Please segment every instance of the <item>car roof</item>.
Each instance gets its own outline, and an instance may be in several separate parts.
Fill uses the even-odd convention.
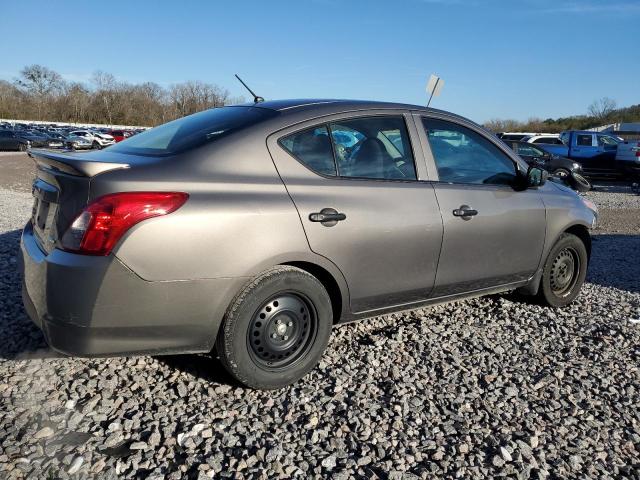
[[[435,109],[417,105],[401,103],[363,100],[333,99],[313,98],[315,99],[292,99],[272,100],[256,103],[251,102],[242,104],[235,106],[263,108],[279,112],[281,117],[296,116],[296,121],[305,117],[309,119],[321,116],[353,111],[368,110],[372,110],[376,109],[381,110],[385,109],[418,111],[426,113],[437,113],[469,122],[470,120],[461,116],[442,110]]]
[[[438,111],[444,113],[451,114],[450,112],[446,112],[422,106],[402,103],[364,100],[332,99],[284,99],[282,100],[272,100],[256,103],[246,103],[241,106],[250,106],[278,111],[285,114],[289,111],[294,111],[311,110],[320,108],[325,109],[332,109],[338,112],[342,111],[372,109],[398,109],[411,110]]]

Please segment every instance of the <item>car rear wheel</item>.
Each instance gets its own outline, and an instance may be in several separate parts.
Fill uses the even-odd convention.
[[[538,297],[544,304],[554,307],[564,307],[573,301],[579,293],[586,276],[588,255],[584,244],[576,235],[565,233],[559,239],[551,250],[544,265]]]
[[[100,149],[103,147],[96,141],[94,141],[92,147],[92,148],[96,149]]]
[[[19,151],[21,152],[25,152],[27,150],[27,146],[25,144],[21,143],[20,143],[18,147]]]
[[[230,305],[217,337],[216,350],[223,365],[236,380],[249,387],[261,389],[275,389],[294,383],[315,367],[324,352],[330,336],[333,316],[330,298],[321,282],[309,273],[294,267],[282,266],[268,270],[255,278],[243,288]]]

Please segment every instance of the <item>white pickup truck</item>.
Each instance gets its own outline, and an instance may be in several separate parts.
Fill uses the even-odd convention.
[[[640,140],[627,140],[618,144],[615,158],[619,169],[625,173],[625,176],[635,183],[640,182]]]

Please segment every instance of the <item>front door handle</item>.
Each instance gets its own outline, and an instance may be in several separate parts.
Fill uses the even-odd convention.
[[[334,226],[338,221],[342,221],[346,219],[346,214],[337,212],[334,208],[323,208],[320,212],[316,212],[309,214],[309,220],[312,222],[319,222],[326,226]]]
[[[460,217],[465,220],[470,220],[472,216],[476,216],[479,212],[477,210],[473,209],[467,205],[463,205],[459,207],[461,208],[455,209],[453,211],[453,215],[457,217]]]

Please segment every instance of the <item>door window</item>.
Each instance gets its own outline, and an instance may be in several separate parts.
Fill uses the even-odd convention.
[[[598,135],[597,137],[599,146],[617,146],[619,142],[618,142],[612,137],[605,135]]]
[[[344,120],[294,133],[280,140],[280,145],[310,169],[323,175],[358,178],[397,180],[417,180],[414,160],[404,120],[402,116],[379,116]]]
[[[280,140],[281,145],[307,167],[316,172],[325,175],[336,176],[336,169],[332,149],[327,127],[323,125],[296,133]]]
[[[416,172],[405,123],[402,117],[381,116],[377,117],[361,118],[331,123],[330,127],[336,159],[338,174],[343,177],[350,177],[379,179],[416,180]]]
[[[579,134],[577,135],[577,139],[576,141],[578,146],[592,146],[592,135],[590,134]]]
[[[552,137],[542,137],[533,141],[533,143],[540,144],[561,144],[561,142],[558,138]]]
[[[478,133],[460,125],[446,121],[424,118],[423,122],[441,182],[475,184],[493,184],[508,185],[514,181],[516,174],[516,168],[514,162],[503,152],[491,142]]]
[[[539,157],[544,157],[544,152],[536,148],[530,144],[523,143],[518,146],[517,153],[522,156]]]

